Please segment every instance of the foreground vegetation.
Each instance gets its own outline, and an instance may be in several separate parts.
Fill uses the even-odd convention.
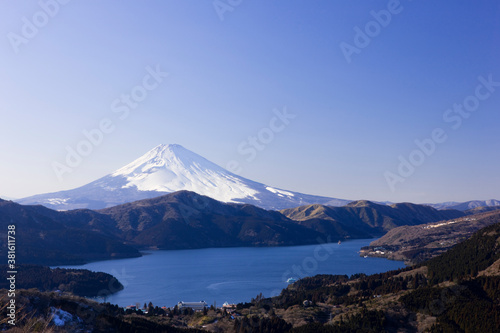
[[[35,289],[17,291],[16,300],[17,309],[16,318],[16,326],[8,325],[7,319],[1,320],[1,330],[9,329],[13,332],[121,332],[125,333],[148,332],[197,333],[202,331],[195,329],[184,329],[173,327],[143,315],[131,314],[126,314],[125,310],[115,305],[107,303],[101,303],[68,294],[61,294],[53,292],[41,292]],[[0,316],[6,319],[8,311],[7,307],[8,301],[7,295],[3,291],[1,298]]]

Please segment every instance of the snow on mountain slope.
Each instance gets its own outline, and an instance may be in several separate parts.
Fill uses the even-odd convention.
[[[128,182],[122,188],[136,188],[140,191],[174,192],[180,190],[187,190],[211,197],[224,202],[232,202],[237,199],[251,198],[256,199],[257,191],[236,176],[202,157],[178,145],[160,145],[138,159],[113,173],[112,177],[124,176]]]
[[[102,178],[81,187],[71,190],[38,195],[18,200],[22,204],[41,204],[53,209],[65,210],[79,208],[99,209],[133,201],[154,197],[181,190],[189,190],[223,202],[248,203],[267,209],[281,209],[316,203],[337,206],[348,204],[348,200],[309,195],[279,189],[255,182],[236,175],[179,145],[159,145],[131,163]]]

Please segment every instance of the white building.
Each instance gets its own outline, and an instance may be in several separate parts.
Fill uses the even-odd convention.
[[[207,303],[205,301],[195,302],[184,302],[182,301],[177,304],[177,305],[179,309],[191,308],[195,311],[201,311],[208,307]]]

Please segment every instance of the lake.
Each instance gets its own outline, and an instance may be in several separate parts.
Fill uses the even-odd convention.
[[[344,274],[351,275],[357,273],[373,274],[405,267],[404,263],[380,258],[367,258],[359,257],[358,251],[375,239],[348,240],[340,244],[334,243],[287,247],[233,248],[216,248],[189,250],[149,251],[141,258],[123,259],[95,262],[77,266],[60,266],[66,268],[79,268],[109,273],[117,278],[126,288],[105,298],[107,302],[124,306],[138,303],[142,304],[151,302],[156,306],[172,306],[181,301],[203,301],[220,306],[226,301],[230,303],[248,302],[262,292],[265,297],[278,295],[287,285],[286,280],[291,277],[298,278],[320,274]],[[103,295],[110,293],[104,289]]]

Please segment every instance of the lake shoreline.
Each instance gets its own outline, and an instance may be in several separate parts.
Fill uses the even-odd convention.
[[[127,259],[100,261],[78,266],[58,266],[62,268],[78,268],[109,273],[117,278],[125,286],[123,290],[108,296],[104,301],[123,306],[139,303],[150,303],[161,306],[172,306],[181,301],[197,301],[204,300],[211,304],[247,302],[261,292],[267,297],[278,295],[288,285],[287,278],[301,278],[318,274],[349,275],[358,273],[373,274],[405,267],[403,263],[376,258],[365,259],[359,257],[360,248],[369,244],[373,239],[344,241],[340,244],[336,243],[280,247],[246,247],[145,251],[142,257]]]

